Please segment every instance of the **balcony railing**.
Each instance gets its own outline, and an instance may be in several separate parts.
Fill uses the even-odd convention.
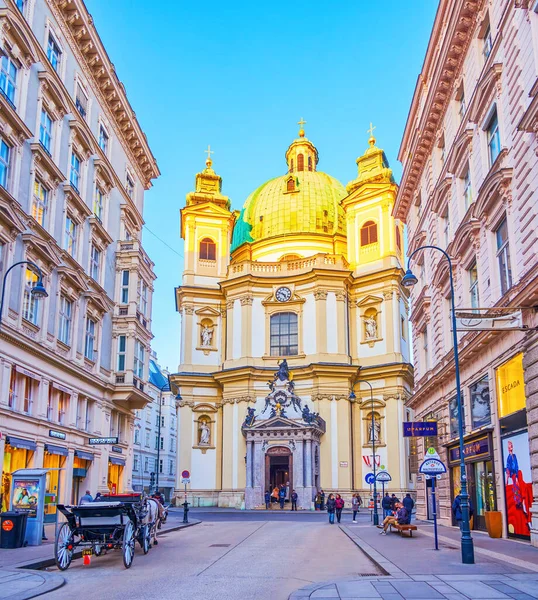
[[[233,278],[251,274],[260,276],[277,277],[285,275],[294,275],[314,269],[349,270],[349,264],[345,258],[341,255],[324,254],[320,253],[310,257],[286,261],[276,262],[268,262],[246,261],[230,265],[228,272],[228,278]]]

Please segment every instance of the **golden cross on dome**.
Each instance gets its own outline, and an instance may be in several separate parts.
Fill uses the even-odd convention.
[[[302,137],[304,137],[304,127],[303,127],[307,122],[301,117],[300,121],[298,123],[300,126],[299,136]]]
[[[373,137],[373,133],[376,128],[377,127],[373,126],[372,122],[370,122],[370,127],[367,131],[370,135],[370,137]]]
[[[211,160],[211,156],[209,156],[215,152],[210,149],[210,145],[209,144],[207,150],[204,151],[204,153],[207,153],[208,157],[207,156],[208,160]]]

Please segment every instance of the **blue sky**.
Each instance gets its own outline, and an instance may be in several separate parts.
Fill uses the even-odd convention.
[[[85,0],[158,162],[162,175],[146,195],[144,215],[147,227],[143,235],[143,245],[154,261],[157,277],[153,306],[153,346],[162,365],[176,371],[179,359],[179,317],[175,311],[174,287],[181,283],[183,244],[179,234],[179,210],[185,203],[185,194],[193,189],[195,174],[204,167],[206,145],[211,144],[214,169],[223,177],[223,193],[231,198],[233,208],[240,208],[250,192],[267,180],[285,172],[284,152],[297,134],[297,121],[304,116],[306,133],[319,149],[319,169],[346,183],[356,176],[355,158],[366,150],[369,122],[374,122],[378,146],[384,148],[398,181],[402,170],[396,158],[417,77],[421,68],[438,2],[434,0],[367,2],[363,0],[328,2],[247,2],[114,0]]]

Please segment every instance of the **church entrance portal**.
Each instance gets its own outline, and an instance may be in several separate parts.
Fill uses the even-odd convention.
[[[275,447],[267,449],[265,468],[265,475],[266,487],[271,491],[276,487],[283,485],[288,488],[288,496],[293,488],[293,457],[290,449],[285,447]]]

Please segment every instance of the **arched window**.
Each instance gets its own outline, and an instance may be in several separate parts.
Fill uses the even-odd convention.
[[[313,169],[312,161],[312,157],[310,155],[308,158],[308,171],[312,171]]]
[[[303,154],[299,154],[297,157],[297,170],[300,171],[304,171],[304,156]]]
[[[287,181],[287,190],[288,192],[292,192],[295,191],[295,182],[292,176]]]
[[[273,314],[270,319],[270,356],[290,356],[298,354],[298,318],[296,313],[286,312]]]
[[[377,228],[377,224],[372,221],[367,221],[362,227],[360,231],[360,245],[364,246],[378,242]]]
[[[206,260],[210,260],[215,261],[216,259],[216,244],[209,238],[204,238],[200,243],[199,255],[200,259]]]
[[[293,172],[294,170],[294,162],[293,157],[290,162],[290,167],[289,172]]]
[[[401,252],[401,237],[400,230],[398,226],[396,226],[396,243],[397,247]]]

